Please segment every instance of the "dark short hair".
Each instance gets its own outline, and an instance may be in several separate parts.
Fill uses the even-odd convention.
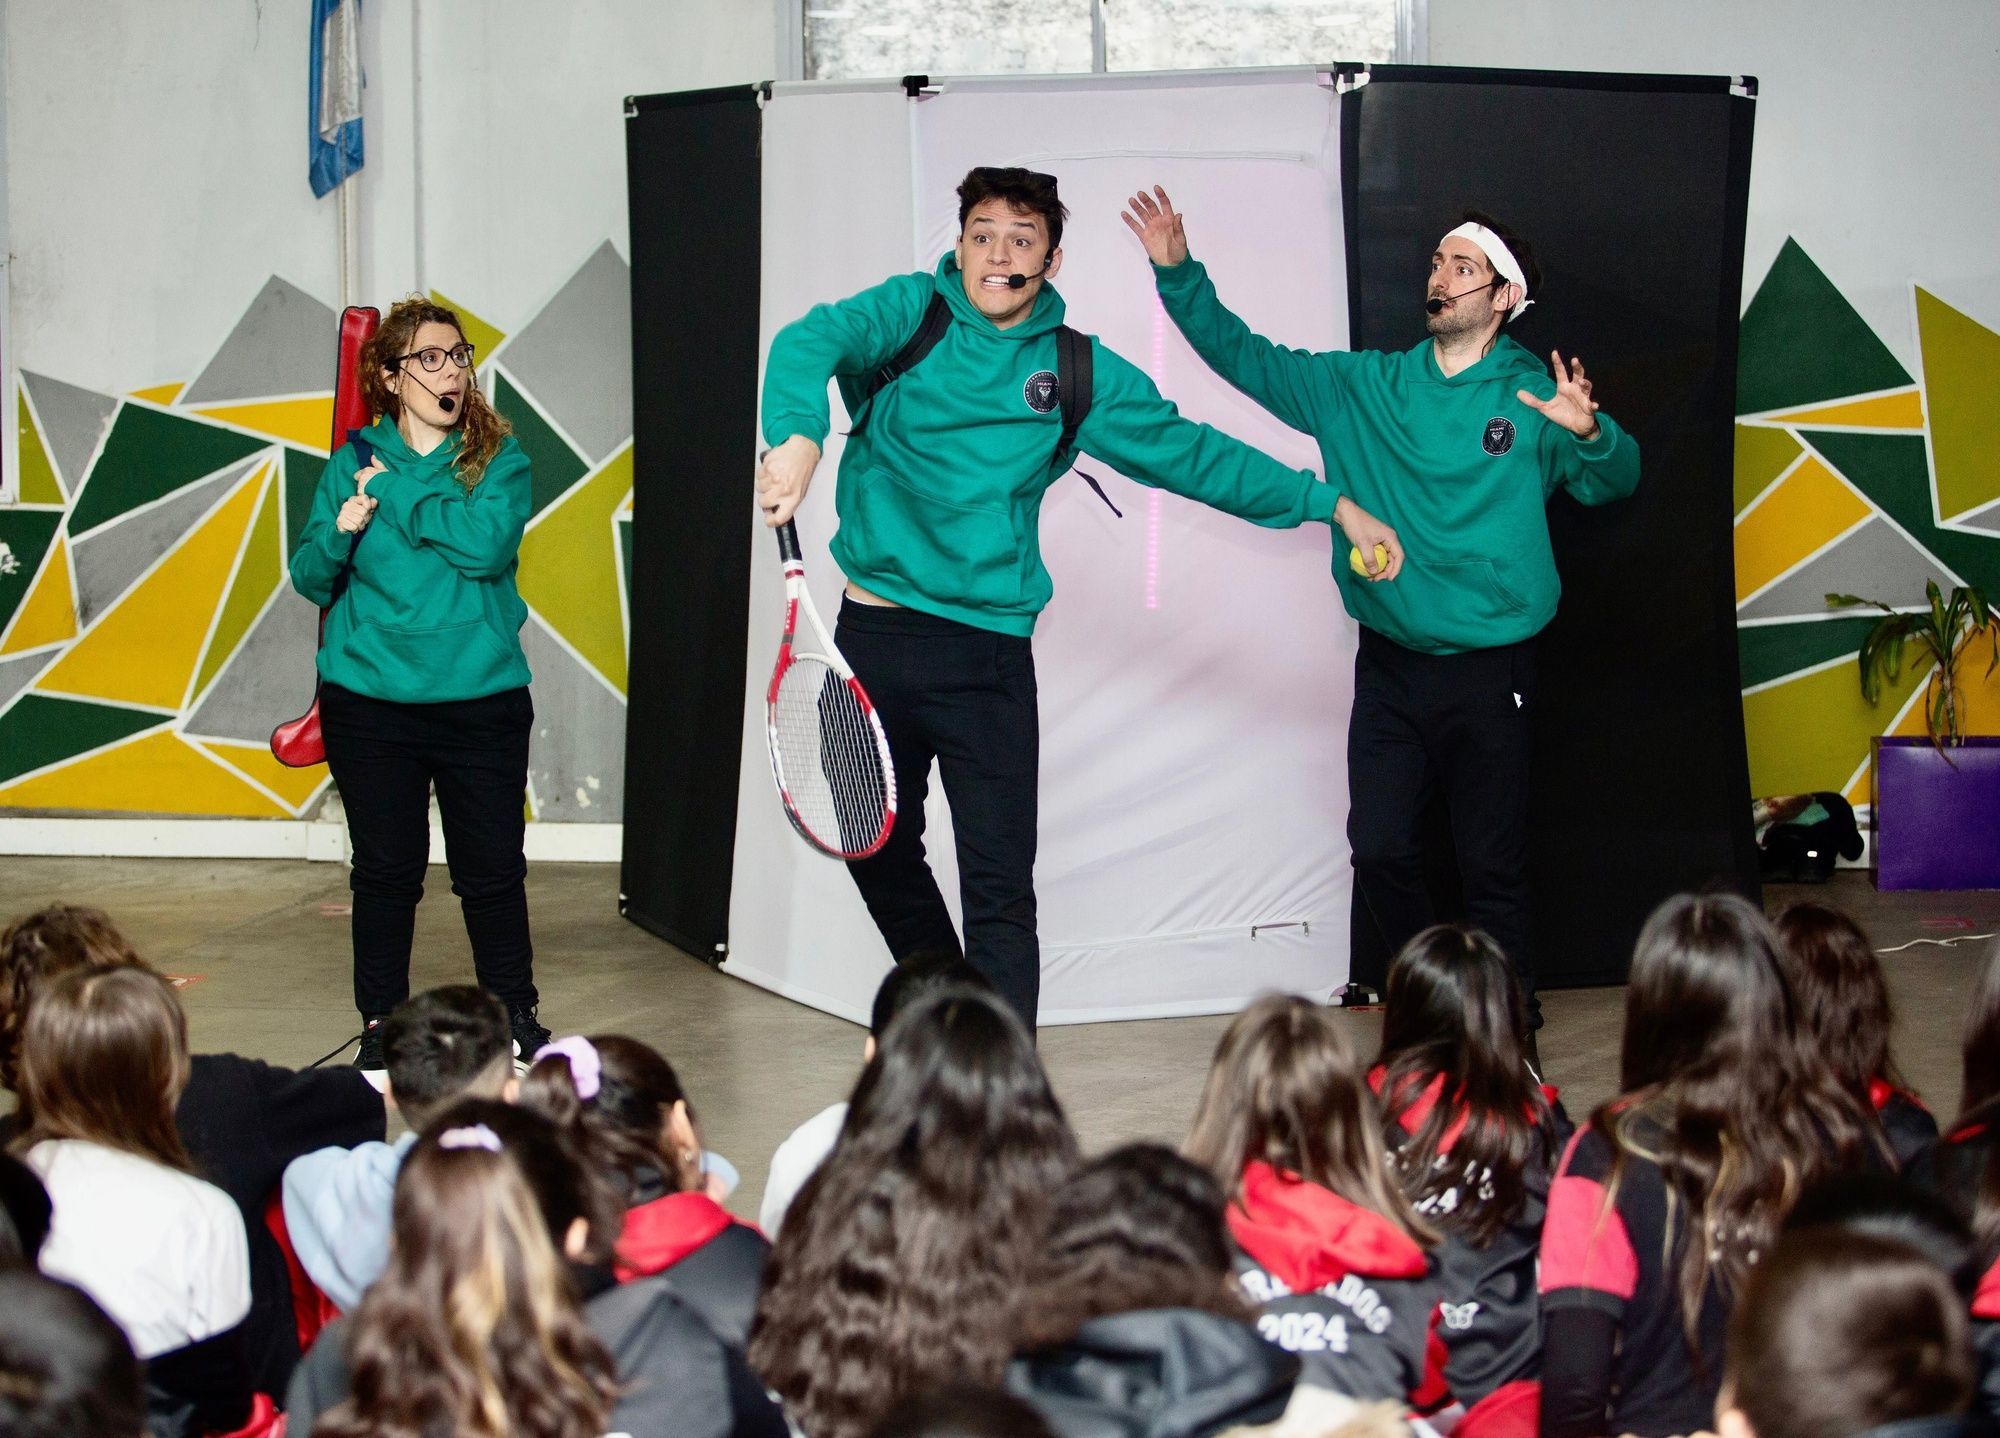
[[[1969,1304],[1985,1269],[1969,1226],[1949,1200],[1902,1175],[1865,1171],[1839,1174],[1807,1187],[1784,1219],[1783,1231],[1816,1229],[1868,1235],[1904,1243],[1938,1265]]]
[[[958,188],[960,229],[962,233],[972,208],[985,201],[998,198],[1014,210],[1035,214],[1042,218],[1048,231],[1051,251],[1059,247],[1068,213],[1058,194],[1057,180],[1054,176],[1017,167],[976,167],[969,172]]]
[[[954,951],[947,949],[921,949],[901,959],[883,979],[873,999],[869,1029],[878,1044],[892,1021],[907,1008],[926,995],[944,987],[969,987],[990,993],[995,992],[989,980]]]
[[[1002,1390],[987,1388],[969,1383],[958,1383],[916,1394],[896,1405],[871,1431],[870,1438],[1052,1438],[1052,1431],[1037,1411],[1023,1399]]]
[[[1963,1301],[1932,1262],[1905,1244],[1872,1235],[1822,1228],[1788,1232],[1753,1272],[1730,1322],[1725,1384],[1760,1438],[1845,1438],[1900,1421],[1965,1413],[1974,1396],[1977,1371]]]
[[[389,1083],[398,1106],[412,1129],[422,1130],[438,1108],[463,1093],[512,1051],[508,1015],[497,997],[471,984],[435,988],[403,1001],[382,1024],[381,1035]]]
[[[36,1172],[10,1154],[0,1153],[0,1271],[37,1267],[41,1249],[46,1240],[52,1215],[52,1203]]]
[[[1478,208],[1467,208],[1461,213],[1461,223],[1476,223],[1493,232],[1507,247],[1519,264],[1526,282],[1527,293],[1524,298],[1541,299],[1543,276],[1531,245],[1523,235]],[[1502,328],[1512,322],[1509,314],[1502,314]]]
[[[15,1438],[71,1438],[75,1435],[140,1435],[147,1418],[142,1368],[122,1330],[88,1295],[74,1287],[26,1270],[0,1274],[0,1432]]]

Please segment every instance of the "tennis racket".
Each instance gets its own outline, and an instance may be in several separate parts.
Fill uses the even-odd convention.
[[[786,606],[783,636],[767,693],[767,732],[773,777],[788,820],[807,844],[830,856],[852,861],[867,858],[882,849],[894,825],[897,789],[886,733],[872,703],[825,628],[807,590],[796,527],[790,520],[777,529],[786,582]]]

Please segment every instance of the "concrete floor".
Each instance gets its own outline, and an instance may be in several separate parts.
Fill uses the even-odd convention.
[[[561,1032],[624,1031],[654,1044],[671,1059],[694,1098],[710,1146],[729,1156],[744,1174],[731,1208],[754,1216],[771,1150],[799,1121],[846,1094],[859,1065],[863,1030],[719,973],[681,954],[617,916],[615,866],[536,865],[529,880],[545,1024]],[[289,1066],[310,1064],[353,1034],[344,868],[307,862],[9,858],[0,861],[0,916],[10,917],[57,900],[97,904],[110,912],[161,970],[193,979],[183,990],[196,1050],[231,1050]],[[1040,1046],[1087,1150],[1141,1137],[1178,1143],[1191,1117],[1211,1052],[1228,1019],[1221,1016],[1045,1029]],[[1959,1097],[1958,1032],[1966,997],[1992,944],[1979,941],[1949,948],[1926,944],[1885,958],[1899,1015],[1897,1059],[1935,1111],[1952,1113]],[[1541,1053],[1572,1114],[1580,1116],[1615,1090],[1623,990],[1600,988],[1548,993]],[[1816,894],[1840,904],[1864,923],[1879,946],[2000,930],[2000,892],[1945,894],[1878,893],[1864,873],[1843,873]],[[471,979],[468,944],[442,869],[432,869],[428,900],[419,911],[414,988]],[[1361,1012],[1347,1018],[1363,1048],[1373,1048],[1380,1020]],[[1766,896],[1774,906],[1801,891],[1774,886]]]

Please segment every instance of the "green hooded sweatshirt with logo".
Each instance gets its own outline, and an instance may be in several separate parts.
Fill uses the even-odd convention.
[[[840,464],[832,554],[850,580],[886,600],[985,629],[1026,637],[1054,590],[1038,544],[1042,497],[1075,456],[1056,454],[1063,422],[1054,382],[1064,303],[1052,286],[1042,288],[1025,320],[997,329],[967,298],[955,256],[947,253],[933,274],[901,275],[844,301],[817,306],[778,333],[771,345],[763,391],[763,432],[771,446],[800,434],[822,445],[830,427],[828,380],[837,377],[849,413],[859,417]],[[1337,493],[1308,472],[1291,469],[1215,429],[1183,419],[1143,373],[1093,338],[1093,399],[1075,445],[1138,482],[1180,494],[1269,528],[1330,521]],[[951,323],[935,350],[866,401],[866,377],[892,359],[917,330],[934,292],[951,306]]]
[[[1338,546],[1333,569],[1348,611],[1359,623],[1413,650],[1442,654],[1502,646],[1534,636],[1554,617],[1560,590],[1546,518],[1546,503],[1559,487],[1589,506],[1627,497],[1639,483],[1639,446],[1606,414],[1599,412],[1600,435],[1585,442],[1517,399],[1517,389],[1547,401],[1557,389],[1544,363],[1503,333],[1485,358],[1452,376],[1439,371],[1429,337],[1405,352],[1317,352],[1281,347],[1258,335],[1221,303],[1203,265],[1193,259],[1154,271],[1166,311],[1205,363],[1283,422],[1317,439],[1330,485],[1395,530],[1405,550],[1405,565],[1394,581],[1372,581],[1351,572],[1345,544]]]
[[[368,697],[407,704],[479,698],[529,684],[531,675],[518,637],[528,611],[515,586],[518,552],[531,507],[530,464],[514,437],[506,437],[477,484],[468,491],[451,469],[461,444],[456,432],[425,456],[414,452],[393,424],[380,420],[362,433],[385,471],[371,478],[365,492],[379,504],[357,547],[348,586],[327,617],[317,666],[323,679]],[[334,451],[321,477],[289,572],[296,591],[324,607],[353,538],[334,523],[340,507],[355,493],[353,478],[362,465],[351,444]]]

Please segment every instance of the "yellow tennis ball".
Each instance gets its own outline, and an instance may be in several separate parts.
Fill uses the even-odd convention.
[[[1364,578],[1373,578],[1366,566],[1361,550],[1356,546],[1350,550],[1350,567],[1354,573]],[[1385,570],[1390,562],[1390,553],[1386,545],[1379,543],[1375,546],[1376,576]]]

